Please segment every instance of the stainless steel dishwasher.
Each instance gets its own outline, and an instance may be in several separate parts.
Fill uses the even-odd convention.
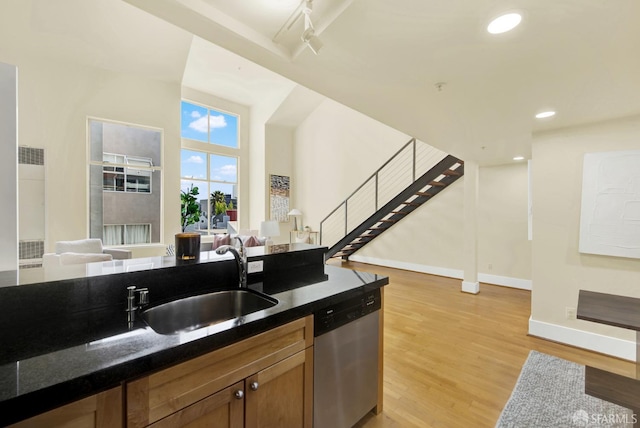
[[[350,428],[377,405],[378,372],[379,312],[381,307],[380,290],[376,289],[367,292],[358,297],[329,306],[314,314],[314,428]]]

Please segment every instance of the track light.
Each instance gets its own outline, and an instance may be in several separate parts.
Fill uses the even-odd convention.
[[[313,28],[309,28],[309,29],[304,31],[302,37],[302,41],[311,49],[314,54],[318,54],[323,45],[322,41],[316,36],[315,36]]]
[[[318,54],[323,45],[321,41],[315,34],[315,30],[312,23],[310,17],[312,10],[312,0],[306,0],[305,6],[302,12],[304,15],[304,21],[305,29],[301,37],[301,39],[311,50],[314,54]]]

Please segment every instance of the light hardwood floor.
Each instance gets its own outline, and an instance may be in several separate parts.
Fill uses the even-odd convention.
[[[384,412],[377,416],[367,416],[358,424],[358,428],[388,427],[493,427],[509,397],[530,350],[535,350],[576,362],[634,377],[636,364],[526,335],[530,313],[530,291],[482,284],[479,295],[461,293],[459,280],[357,263],[343,263],[341,266],[390,276],[390,283],[385,289],[384,372]]]

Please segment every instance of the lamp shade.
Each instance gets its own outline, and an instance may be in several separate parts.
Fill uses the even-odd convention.
[[[302,215],[302,212],[299,210],[294,208],[287,214],[290,216],[297,216]]]
[[[261,222],[260,229],[260,236],[265,237],[272,237],[280,235],[280,230],[278,221],[271,220]]]

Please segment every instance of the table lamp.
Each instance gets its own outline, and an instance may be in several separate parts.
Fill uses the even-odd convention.
[[[296,231],[298,230],[297,221],[297,216],[301,216],[302,214],[303,213],[299,210],[294,208],[288,214],[288,216],[293,216],[294,220],[294,225],[293,230]]]

